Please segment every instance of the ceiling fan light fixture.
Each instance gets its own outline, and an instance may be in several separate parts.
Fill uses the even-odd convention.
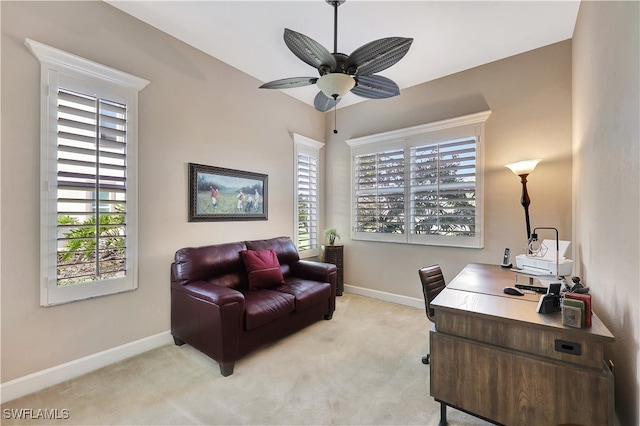
[[[329,98],[337,99],[343,96],[351,90],[355,86],[356,82],[352,76],[341,73],[330,73],[324,75],[317,80],[316,84],[321,91]]]

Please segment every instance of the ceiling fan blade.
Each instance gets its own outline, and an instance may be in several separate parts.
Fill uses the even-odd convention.
[[[329,110],[334,107],[340,102],[340,98],[334,99],[328,97],[320,90],[314,99],[314,105],[317,110],[323,112]]]
[[[327,49],[312,39],[300,33],[285,28],[284,36],[284,40],[288,48],[300,59],[313,67],[318,69],[325,68],[325,71],[321,73],[335,70],[337,65],[335,59]]]
[[[356,78],[357,84],[353,89],[352,87],[351,92],[359,96],[371,99],[382,99],[400,95],[400,90],[396,83],[390,79],[386,77],[378,75],[371,76],[360,76]]]
[[[373,41],[362,46],[355,50],[349,57],[349,65],[357,68],[356,75],[361,76],[372,75],[392,66],[405,56],[413,42],[413,38],[394,37],[390,37]]]
[[[315,84],[318,78],[314,77],[294,77],[290,78],[281,79],[265,83],[258,88],[265,89],[286,89],[290,88],[301,87],[310,85]]]

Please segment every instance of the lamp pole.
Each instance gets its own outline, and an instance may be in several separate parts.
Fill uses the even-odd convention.
[[[521,205],[523,206],[525,214],[526,229],[527,235],[526,239],[529,240],[531,236],[531,231],[529,213],[530,198],[529,197],[526,184],[527,183],[527,179],[528,174],[522,174],[518,176],[521,178],[522,188]]]
[[[527,233],[526,240],[529,241],[531,237],[531,230],[529,216],[529,211],[530,199],[528,194],[526,185],[528,176],[542,159],[535,159],[533,160],[526,160],[508,164],[504,166],[509,168],[512,172],[521,178],[522,188],[521,204],[523,207],[525,212],[526,230]]]

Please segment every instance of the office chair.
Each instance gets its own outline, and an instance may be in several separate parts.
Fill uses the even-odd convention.
[[[430,305],[433,300],[446,286],[443,274],[439,265],[434,265],[420,268],[418,272],[422,285],[425,302],[426,315],[431,322],[435,323],[435,313]],[[430,354],[422,357],[422,364],[429,364],[430,360]]]

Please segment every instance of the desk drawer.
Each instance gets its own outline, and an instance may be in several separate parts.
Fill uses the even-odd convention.
[[[602,343],[588,334],[575,329],[566,329],[540,326],[488,316],[471,315],[467,312],[436,309],[436,328],[438,332],[443,333],[493,345],[502,348],[514,350],[590,368],[601,369],[604,356]]]
[[[450,405],[506,425],[539,425],[544,426],[571,423],[586,425],[613,425],[614,383],[613,376],[600,359],[600,369],[582,368],[557,361],[529,355],[443,334],[437,331],[430,331],[430,382],[431,396]]]

